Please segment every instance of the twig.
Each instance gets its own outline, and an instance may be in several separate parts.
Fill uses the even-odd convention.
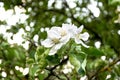
[[[54,75],[55,76],[59,79],[61,78],[57,75],[55,73],[53,70],[55,70],[58,66],[62,65],[68,61],[68,56],[67,58],[62,60],[61,62],[50,69],[46,68],[46,69],[50,71],[49,75],[43,80],[48,80],[50,76]]]
[[[117,59],[116,59],[108,65],[107,65],[100,69],[95,72],[89,79],[90,80],[91,80],[95,77],[100,73],[104,71],[109,70],[109,68],[113,66],[119,61],[120,61],[120,57]]]
[[[63,73],[61,73],[65,75],[64,76],[68,79],[66,80],[70,80],[68,76],[67,75]]]

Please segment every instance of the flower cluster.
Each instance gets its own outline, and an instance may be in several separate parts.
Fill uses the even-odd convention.
[[[51,48],[49,54],[50,55],[54,55],[57,51],[58,50],[64,45],[72,38],[73,38],[76,43],[76,44],[80,44],[87,48],[90,46],[87,46],[87,45],[83,43],[83,41],[87,41],[89,37],[89,34],[87,32],[81,33],[83,29],[83,26],[81,26],[78,28],[76,28],[78,27],[72,24],[62,24],[62,27],[53,27],[49,30],[47,32],[47,40],[46,38],[43,42],[42,40],[41,43],[44,47]]]

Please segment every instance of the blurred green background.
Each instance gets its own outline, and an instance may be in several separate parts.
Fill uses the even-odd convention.
[[[0,80],[119,80],[120,78],[120,0],[0,0]],[[60,68],[56,68],[56,67],[60,67],[65,64],[59,62],[59,61],[61,57],[58,56],[48,57],[41,56],[39,62],[41,63],[35,64],[38,62],[36,62],[34,57],[36,52],[40,50],[40,54],[41,53],[43,53],[41,45],[40,41],[45,39],[46,37],[46,31],[50,29],[53,26],[61,26],[62,24],[63,23],[72,23],[79,27],[79,26],[84,25],[84,31],[86,31],[90,34],[90,38],[89,39],[86,43],[87,45],[92,46],[88,49],[84,48],[81,49],[87,54],[87,58],[86,71],[85,73],[80,72],[79,74],[73,71],[69,73],[65,74],[66,73],[62,72]],[[52,67],[50,70],[47,68],[48,63],[51,63],[55,68],[52,71]],[[46,58],[50,61],[46,64]],[[39,72],[40,70],[44,70],[44,72]],[[38,72],[38,75],[35,73]],[[45,48],[44,51],[46,50]]]

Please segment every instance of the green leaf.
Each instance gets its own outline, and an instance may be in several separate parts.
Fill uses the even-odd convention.
[[[120,3],[120,0],[109,0],[109,4],[111,4]]]
[[[46,58],[48,62],[48,63],[53,64],[58,64],[60,61],[60,59],[58,55],[53,55],[55,56],[47,56]]]
[[[86,48],[82,47],[83,53],[84,51],[87,55],[88,53],[88,56],[94,56],[99,57],[105,54],[100,50],[94,47]]]
[[[76,46],[75,51],[76,49],[77,53],[80,53],[81,51],[81,46]]]
[[[39,74],[39,78],[40,80],[44,80],[44,74]]]
[[[35,60],[38,61],[42,58],[47,56],[49,52],[49,49],[46,50],[45,51],[43,46],[39,46],[38,48],[37,46],[37,49],[34,56],[35,56]]]
[[[85,57],[84,61],[83,61],[81,66],[84,71],[85,71],[85,69],[87,61]]]
[[[40,67],[36,64],[32,64],[34,65],[31,65],[30,70],[30,74],[29,72],[30,76],[35,76],[36,72],[38,72],[39,68]]]
[[[86,54],[82,52],[83,53],[76,54],[77,59],[80,61],[81,65],[81,66],[78,72],[79,72],[81,76],[85,75],[86,71],[85,69],[87,61],[87,55]]]
[[[74,54],[70,54],[69,57],[70,62],[75,68],[76,72],[78,72],[79,68],[80,70],[81,64],[80,62]]]
[[[34,63],[34,59],[30,58],[31,59],[27,59],[27,63],[30,64]]]
[[[85,74],[85,72],[81,67],[78,72],[79,72],[80,76],[84,76]]]
[[[44,54],[44,47],[42,46],[38,46],[37,48],[37,52],[40,56],[43,52]]]

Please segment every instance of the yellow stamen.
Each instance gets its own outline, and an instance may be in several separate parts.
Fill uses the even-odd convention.
[[[59,39],[57,38],[55,38],[51,40],[55,43],[59,43]]]
[[[61,30],[61,36],[65,36],[67,34],[65,30]]]
[[[80,35],[81,34],[76,34],[76,36],[78,39],[82,39]]]

